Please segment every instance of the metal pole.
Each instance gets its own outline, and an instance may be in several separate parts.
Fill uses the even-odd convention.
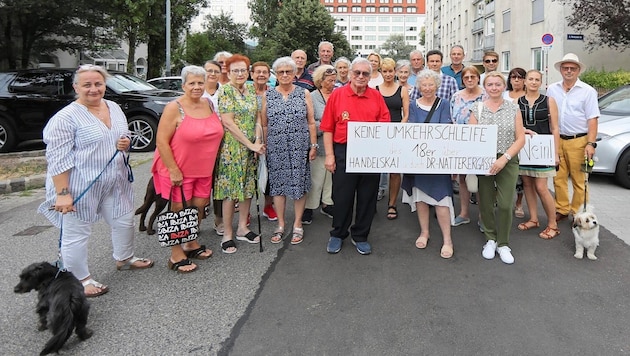
[[[165,73],[166,77],[171,75],[171,64],[170,60],[171,52],[171,14],[171,4],[170,0],[166,0],[166,62],[165,64],[166,68]]]

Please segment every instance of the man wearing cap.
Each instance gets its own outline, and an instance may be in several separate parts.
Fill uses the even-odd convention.
[[[556,209],[556,221],[566,220],[569,214],[575,214],[587,199],[585,188],[586,177],[582,167],[586,159],[590,160],[595,154],[599,112],[596,90],[579,79],[580,72],[584,69],[577,55],[568,52],[559,62],[555,63],[555,68],[561,73],[563,81],[551,84],[546,94],[557,101],[560,131],[560,162],[557,174],[554,178]],[[573,189],[573,197],[569,200],[568,180],[570,176]]]

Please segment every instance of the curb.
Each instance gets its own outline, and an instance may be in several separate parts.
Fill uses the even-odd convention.
[[[17,178],[0,181],[0,194],[4,194],[23,191],[25,190],[32,189],[40,188],[45,186],[46,178],[46,174],[33,175],[35,176]]]

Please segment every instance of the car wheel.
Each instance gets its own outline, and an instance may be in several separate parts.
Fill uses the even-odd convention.
[[[615,173],[615,177],[618,183],[625,188],[630,189],[630,149],[627,149],[621,156],[617,164]]]
[[[131,133],[131,150],[134,151],[145,152],[154,150],[156,145],[157,122],[153,118],[143,115],[139,115],[130,118],[128,121],[128,127]]]
[[[15,146],[16,142],[16,136],[15,132],[6,119],[0,117],[0,152],[7,152],[11,150]]]

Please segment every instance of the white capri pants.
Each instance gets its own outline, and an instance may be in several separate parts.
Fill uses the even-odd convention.
[[[77,279],[84,280],[90,276],[88,265],[88,239],[92,230],[92,223],[85,222],[78,219],[72,214],[65,214],[63,217],[61,254],[65,268],[74,274]],[[126,214],[116,219],[112,217],[116,198],[111,193],[103,198],[99,211],[105,221],[111,228],[111,236],[113,248],[113,258],[117,261],[122,261],[133,257],[134,253],[134,214],[133,210]]]
[[[325,156],[316,156],[315,160],[310,162],[311,174],[311,189],[307,194],[306,204],[305,209],[317,209],[320,205],[320,201],[327,205],[333,205],[334,203],[332,199],[332,174],[326,170],[324,165],[325,161]]]

